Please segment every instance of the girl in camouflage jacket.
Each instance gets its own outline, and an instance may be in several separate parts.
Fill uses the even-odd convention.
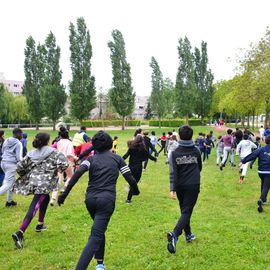
[[[33,146],[37,150],[30,151],[24,159],[17,164],[17,171],[20,177],[20,178],[15,181],[13,188],[13,192],[24,195],[34,194],[34,196],[27,213],[19,230],[11,236],[14,241],[17,248],[23,248],[23,235],[37,211],[39,210],[38,224],[36,227],[36,232],[40,232],[47,229],[44,223],[44,219],[50,198],[49,193],[57,187],[58,179],[58,172],[63,172],[70,164],[63,154],[48,146],[50,136],[46,133],[38,133],[33,142]]]

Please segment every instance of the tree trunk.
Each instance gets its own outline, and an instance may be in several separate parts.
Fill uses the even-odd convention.
[[[248,112],[247,123],[247,128],[250,128],[250,114]]]
[[[187,126],[189,122],[189,116],[188,113],[185,117],[185,120]]]
[[[39,126],[37,122],[36,125],[36,130],[39,130]]]
[[[56,121],[53,121],[53,131],[57,130],[56,129]]]
[[[252,117],[252,128],[254,131],[255,125],[255,110],[253,110]]]
[[[245,117],[243,116],[241,116],[241,124],[244,129],[245,126]]]
[[[161,128],[161,119],[162,118],[158,117],[159,123],[159,128]]]
[[[270,120],[269,122],[270,118],[269,120],[270,116],[270,112],[269,103],[269,99],[266,99],[265,114],[265,119],[264,126],[269,128]]]
[[[122,130],[125,130],[125,117],[123,115],[122,120]]]

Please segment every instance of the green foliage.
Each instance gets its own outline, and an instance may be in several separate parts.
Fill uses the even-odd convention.
[[[169,78],[166,78],[163,82],[163,92],[165,108],[165,112],[164,116],[167,118],[173,118],[173,113],[175,109],[174,107],[175,101],[175,89],[173,81]]]
[[[26,47],[24,51],[25,56],[24,67],[25,79],[23,92],[26,97],[30,117],[37,125],[40,121],[43,115],[41,100],[40,95],[40,88],[44,78],[43,69],[44,71],[43,64],[42,54],[40,46],[36,47],[36,44],[32,36],[29,36],[26,41]]]
[[[149,99],[147,103],[146,113],[144,118],[147,120],[151,119],[153,116],[152,112],[151,103]]]
[[[133,91],[131,75],[130,69],[130,65],[127,61],[126,58],[125,43],[122,34],[119,30],[113,30],[112,35],[113,41],[108,42],[108,46],[111,51],[110,59],[111,57],[113,80],[113,87],[109,93],[109,97],[112,104],[116,111],[122,118],[122,127],[124,130],[124,118],[129,115],[133,112],[135,99],[135,94]]]
[[[70,43],[70,50],[71,54],[70,58],[72,75],[72,79],[69,84],[70,89],[71,107],[71,114],[79,120],[81,120],[89,117],[90,112],[96,105],[96,101],[95,78],[91,74],[91,68],[92,48],[90,40],[90,35],[83,18],[77,18],[77,29],[72,22],[69,27],[70,33],[69,39]]]
[[[186,120],[184,119],[172,119],[170,120],[161,120],[160,123],[162,127],[179,127],[185,124],[186,122]],[[201,126],[202,124],[202,123],[201,119],[189,119],[189,125],[192,126]],[[159,121],[155,120],[150,120],[149,122],[149,126],[159,126]]]
[[[188,121],[188,116],[194,112],[195,104],[194,100],[195,100],[196,91],[195,76],[193,60],[193,55],[191,49],[191,44],[186,36],[183,40],[182,37],[179,41],[178,52],[179,61],[179,65],[176,80],[175,93],[176,91],[176,100],[175,98],[176,104],[175,108],[179,116],[186,117],[186,121]]]
[[[44,113],[47,117],[53,121],[53,127],[55,130],[55,123],[65,112],[64,106],[67,98],[64,87],[61,83],[62,75],[62,71],[61,73],[59,64],[60,56],[60,47],[56,45],[56,41],[55,37],[51,31],[46,39],[45,43],[43,47],[44,57],[44,80],[41,86],[41,91],[40,89],[41,97],[41,101],[43,108]]]
[[[201,49],[195,48],[194,58],[195,72],[196,92],[195,113],[199,115],[202,119],[209,114],[211,107],[213,95],[214,91],[213,82],[214,77],[210,69],[208,69],[208,60],[207,47],[207,43],[203,41],[201,45]]]
[[[122,120],[92,120],[94,121],[88,120],[84,120],[80,122],[83,126],[90,127],[100,127],[117,126],[121,126],[122,124]],[[141,125],[141,121],[137,120],[127,120],[126,122],[126,126],[139,126]]]
[[[165,112],[165,99],[163,85],[163,76],[159,66],[158,63],[154,57],[152,57],[151,60],[150,66],[152,69],[152,74],[151,78],[152,88],[151,96],[150,97],[151,107],[154,113],[158,118],[159,120],[164,116]]]

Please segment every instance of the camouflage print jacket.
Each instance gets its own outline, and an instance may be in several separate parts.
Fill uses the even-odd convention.
[[[58,172],[63,172],[69,166],[69,162],[63,154],[55,150],[49,154],[46,158],[37,163],[33,162],[28,155],[21,161],[17,165],[17,172],[20,176],[15,182],[13,186],[13,191],[17,194],[25,195],[34,194],[49,194],[53,189],[57,189],[58,185]]]

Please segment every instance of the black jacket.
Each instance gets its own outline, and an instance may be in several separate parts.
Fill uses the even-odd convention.
[[[151,139],[149,137],[145,136],[142,138],[144,139],[144,143],[146,147],[147,150],[149,151],[150,148],[152,151],[152,152],[157,153],[156,149],[154,148],[151,142]]]
[[[138,164],[142,164],[142,162],[149,158],[150,159],[154,161],[158,160],[154,157],[150,155],[149,151],[145,150],[140,151],[137,149],[131,149],[129,148],[127,152],[123,157],[123,159],[127,159],[125,158],[129,157],[129,164],[130,166]]]
[[[169,160],[170,164],[170,191],[176,191],[177,188],[183,186],[200,184],[200,172],[202,168],[202,164],[201,155],[199,149],[194,145],[193,141],[180,141],[178,146],[172,153]]]

